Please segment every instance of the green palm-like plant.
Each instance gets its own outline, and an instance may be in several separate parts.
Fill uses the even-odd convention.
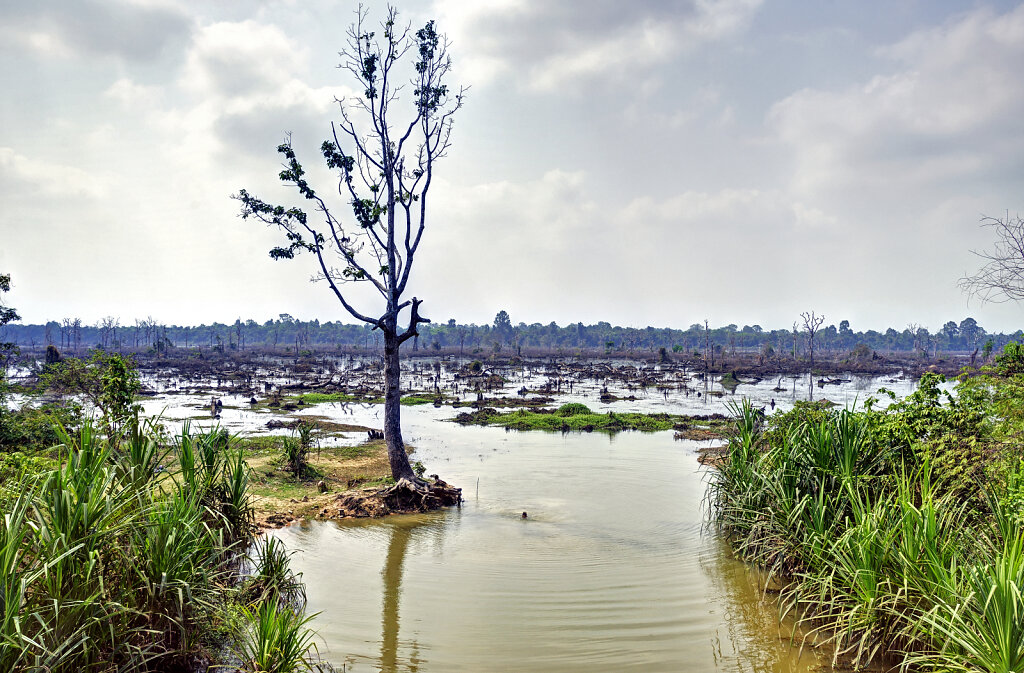
[[[247,579],[246,591],[252,604],[275,601],[296,607],[302,606],[305,599],[304,587],[300,580],[301,574],[297,575],[290,570],[290,553],[285,550],[284,545],[278,538],[266,534],[256,542],[247,556],[253,572]]]
[[[251,626],[241,640],[238,655],[243,663],[243,670],[252,673],[296,673],[300,671],[313,671],[316,667],[310,652],[315,650],[315,632],[306,626],[316,615],[306,616],[288,606],[281,606],[278,601],[265,601],[254,611],[245,608],[245,614]]]
[[[945,598],[919,620],[919,628],[930,635],[938,650],[927,655],[952,671],[985,671],[991,673],[1014,673],[1024,670],[1024,531],[1010,525],[1008,514],[995,503],[996,517],[1004,533],[1001,543],[992,544],[989,558],[983,558],[963,569],[963,573],[949,576],[954,585],[945,588]],[[956,599],[959,590],[962,599]]]
[[[252,471],[244,459],[244,452],[240,448],[228,455],[224,462],[221,484],[219,491],[222,497],[221,512],[231,542],[250,539],[255,529],[255,516],[251,497],[248,490]]]
[[[137,528],[133,537],[133,567],[139,579],[141,592],[145,597],[143,604],[151,615],[180,629],[184,627],[186,615],[199,609],[213,609],[217,581],[222,578],[223,573],[218,562],[223,544],[220,534],[208,526],[203,505],[192,495],[179,491],[168,499],[156,502],[149,508],[143,525]]]

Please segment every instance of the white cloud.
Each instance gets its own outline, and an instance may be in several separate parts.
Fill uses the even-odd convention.
[[[127,77],[120,77],[105,90],[103,95],[127,108],[142,109],[150,109],[157,105],[163,97],[164,87],[138,84]]]
[[[803,204],[778,190],[736,189],[689,191],[658,197],[641,197],[609,208],[585,173],[555,170],[522,184],[505,181],[461,189],[445,184],[443,196],[433,201],[434,224],[419,263],[422,296],[442,299],[457,285],[462,304],[507,308],[511,313],[543,322],[606,314],[612,307],[635,324],[660,324],[712,315],[724,296],[743,297],[745,301],[778,302],[778,288],[798,288],[810,274],[859,273],[857,256],[836,260],[830,253],[850,231],[843,232],[838,217]],[[796,303],[832,290],[810,288],[794,297]],[[773,270],[753,282],[750,273],[768,265]],[[789,261],[797,248],[805,256],[798,265]]]
[[[974,263],[967,250],[986,247],[975,225],[980,214],[1024,210],[1019,189],[1024,165],[1024,90],[1017,81],[1024,58],[1024,11],[979,10],[944,19],[939,6],[913,2],[900,26],[882,31],[882,19],[857,19],[827,3],[813,13],[784,4],[736,0],[593,0],[584,4],[558,0],[421,3],[402,16],[418,23],[432,15],[453,40],[454,79],[476,87],[459,117],[451,156],[439,168],[429,229],[413,280],[431,318],[490,319],[500,307],[527,321],[574,320],[686,325],[703,317],[778,326],[807,308],[858,307],[875,322],[924,310],[942,314],[965,310],[954,281]],[[223,313],[339,316],[338,307],[322,288],[309,289],[303,264],[272,265],[265,252],[278,240],[275,232],[240,221],[230,195],[242,186],[270,201],[299,202],[278,180],[275,147],[290,130],[312,181],[324,191],[335,185],[317,165],[317,149],[338,113],[332,99],[353,94],[335,56],[352,13],[324,0],[295,3],[187,3],[53,0],[0,7],[0,30],[13,66],[2,73],[9,99],[0,128],[0,183],[9,217],[0,237],[14,251],[20,287],[42,289],[24,304],[60,314],[59,301],[89,303],[99,315],[165,311],[176,320],[225,319]],[[67,241],[42,264],[21,251],[41,250],[56,235]],[[144,283],[135,265],[94,261],[147,259]],[[61,295],[71,273],[76,277],[74,298]],[[887,40],[891,46],[867,53],[865,45]]]
[[[112,56],[129,61],[150,60],[156,58],[170,45],[184,38],[192,28],[192,20],[184,9],[171,2],[127,0],[55,0],[44,3],[6,3],[0,11],[0,37],[3,43],[27,48],[45,57],[65,58],[100,56]]]
[[[567,88],[575,88],[592,79],[637,79],[644,70],[668,60],[680,52],[733,35],[745,28],[762,0],[703,0],[664,2],[656,0],[624,3],[613,0],[590,2],[584,7],[566,0],[508,0],[498,3],[467,3],[456,0],[443,0],[437,5],[441,14],[439,24],[453,39],[468,67],[463,72],[467,80],[481,85],[502,75],[512,75],[522,87],[536,91],[550,92]]]
[[[5,198],[36,197],[40,196],[65,198],[72,197],[83,197],[89,199],[99,199],[109,194],[110,188],[109,177],[104,177],[69,165],[52,163],[28,157],[20,154],[10,147],[0,147],[0,184],[4,185]]]
[[[273,95],[299,75],[305,75],[308,67],[309,55],[308,49],[288,38],[280,28],[249,20],[241,22],[220,22],[205,26],[196,32],[194,40],[187,55],[181,78],[182,87],[198,96],[220,99],[242,98],[254,95]]]
[[[998,179],[1008,166],[1019,166],[1024,145],[1024,90],[1020,85],[1020,64],[1024,62],[1024,6],[999,16],[983,9],[960,17],[941,26],[916,32],[897,44],[879,52],[893,61],[896,70],[842,90],[801,90],[773,106],[767,121],[781,142],[793,151],[796,163],[792,187],[806,197],[848,192],[906,198],[919,189],[931,189],[958,182]]]

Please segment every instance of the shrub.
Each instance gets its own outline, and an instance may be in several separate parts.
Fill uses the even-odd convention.
[[[557,409],[556,414],[561,417],[567,417],[583,415],[588,415],[593,413],[587,406],[581,403],[567,403]]]

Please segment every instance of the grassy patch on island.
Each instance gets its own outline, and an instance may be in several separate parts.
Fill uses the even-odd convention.
[[[625,430],[648,432],[664,431],[683,426],[688,428],[697,423],[705,423],[701,426],[711,430],[710,422],[695,421],[693,417],[660,413],[653,414],[614,412],[597,413],[580,403],[567,403],[556,409],[539,409],[535,410],[519,409],[507,412],[500,412],[495,409],[487,407],[468,413],[460,414],[454,421],[466,425],[496,426],[519,430],[573,431],[588,432],[595,431],[613,433]]]

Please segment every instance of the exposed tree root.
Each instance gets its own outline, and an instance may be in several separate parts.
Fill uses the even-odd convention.
[[[461,488],[451,486],[436,476],[434,481],[401,479],[396,484],[380,489],[369,489],[353,493],[340,494],[327,509],[327,516],[332,518],[363,517],[381,517],[389,514],[426,512],[438,509],[442,507],[462,504]]]

